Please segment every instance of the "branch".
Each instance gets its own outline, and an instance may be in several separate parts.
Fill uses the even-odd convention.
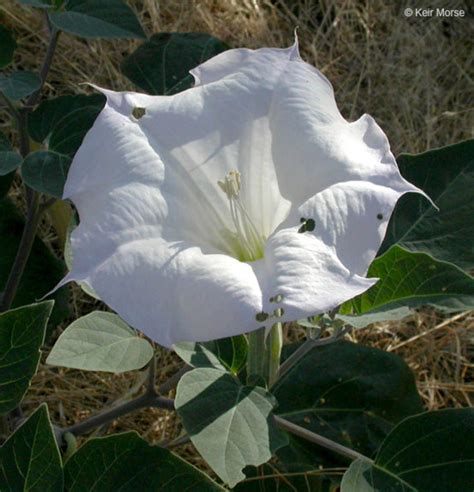
[[[367,460],[373,463],[373,461],[369,458],[351,449],[340,444],[308,430],[278,416],[274,416],[275,422],[279,427],[288,432],[327,449],[352,460],[361,459]]]
[[[25,224],[17,253],[5,286],[0,312],[10,309],[14,299],[34,242],[37,227],[40,219],[39,208],[39,193],[33,192],[29,205]]]
[[[68,433],[75,435],[81,435],[110,422],[121,416],[140,409],[149,407],[160,408],[170,410],[174,410],[174,400],[167,398],[146,393],[136,398],[86,419],[83,421],[61,430],[61,435]]]
[[[280,378],[286,373],[301,359],[316,346],[322,346],[327,345],[333,343],[343,337],[351,328],[347,327],[338,332],[334,335],[326,338],[321,339],[317,339],[309,338],[301,345],[284,361],[280,367],[279,375],[278,377]]]
[[[39,99],[42,90],[46,80],[53,59],[59,36],[60,31],[54,28],[50,29],[50,37],[44,61],[40,71],[41,84],[39,88],[27,99],[25,106],[28,109],[30,109],[36,105]]]

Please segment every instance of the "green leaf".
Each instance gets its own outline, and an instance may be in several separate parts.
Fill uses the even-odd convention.
[[[49,417],[47,407],[44,403],[26,420],[4,444],[0,450],[0,490],[5,491],[52,492],[63,492],[63,473],[61,459]]]
[[[340,319],[346,323],[358,329],[364,328],[374,323],[385,321],[393,321],[400,320],[412,314],[412,312],[406,305],[398,308],[378,311],[377,310],[371,311],[365,314],[355,315],[336,314],[336,319]]]
[[[26,71],[22,72],[16,72],[10,75],[11,76],[0,75],[0,91],[9,99],[15,101],[19,100],[29,95],[41,87],[41,79],[38,74]]]
[[[96,108],[98,111],[102,109],[105,103],[105,97],[101,94],[95,94],[93,95],[72,95],[62,96],[52,99],[43,101],[29,116],[28,121],[28,130],[31,138],[40,143],[46,142],[50,136],[52,141],[60,141],[63,139],[53,135],[58,132],[66,134],[78,134],[78,125],[75,124],[75,118],[66,118],[72,114],[80,116],[80,111],[84,110],[91,112],[90,108]],[[90,126],[85,128],[82,123],[82,133],[81,142],[85,134],[90,128],[93,122],[91,122]],[[52,149],[61,152],[56,147]]]
[[[49,140],[49,149],[58,153],[67,155],[72,157],[76,152],[82,143],[83,139],[95,121],[102,108],[95,106],[86,106],[71,112],[62,118],[52,133]]]
[[[335,492],[329,479],[323,476],[320,469],[314,469],[310,471],[298,473],[287,473],[283,471],[276,465],[272,463],[270,464],[265,464],[257,468],[253,467],[249,467],[245,470],[247,478],[231,490],[234,492]]]
[[[474,279],[455,266],[449,263],[437,261],[427,254],[409,252],[398,246],[393,246],[390,250],[373,262],[369,269],[367,276],[381,278],[378,282],[366,292],[345,304],[341,314],[348,314],[350,305],[356,314],[364,314],[379,310],[385,311],[405,307],[416,307],[422,305],[431,305],[449,311],[459,311],[472,309],[474,305]]]
[[[382,444],[372,465],[366,461],[359,460],[352,464],[343,478],[341,492],[409,491],[418,492],[443,492],[447,491],[470,492],[474,489],[474,411],[471,407],[464,409],[451,409],[429,412],[408,418],[395,427]]]
[[[14,300],[13,307],[23,306],[32,303],[46,295],[64,276],[64,263],[53,255],[43,242],[37,237],[33,244],[32,250]],[[0,291],[3,291],[18,249],[24,226],[24,220],[11,201],[5,197],[0,203]],[[50,298],[55,300],[55,305],[50,318],[50,326],[57,324],[69,314],[69,308],[68,303],[69,295],[67,287],[63,287],[54,293]]]
[[[395,243],[411,251],[428,253],[438,259],[453,263],[466,270],[474,268],[474,199],[474,139],[416,155],[403,154],[397,159],[400,170],[405,178],[425,191],[439,208],[438,212],[422,195],[410,193],[400,199],[390,221],[381,251],[385,251]]]
[[[21,156],[17,153],[12,151],[0,151],[0,176],[4,176],[10,173],[15,170],[21,164],[22,160]]]
[[[17,406],[21,401],[29,385],[31,379],[36,372],[40,357],[40,348],[44,340],[46,325],[53,306],[53,301],[46,301],[38,304],[34,304],[11,310],[0,314],[0,385],[1,389],[0,404],[0,414],[4,414]]]
[[[50,13],[49,15],[51,22],[56,28],[77,36],[89,38],[146,38],[143,30],[132,9],[125,4],[122,0],[68,0],[65,5],[66,11]]]
[[[142,368],[149,362],[153,355],[153,348],[147,340],[138,336],[120,317],[112,313],[95,311],[78,319],[68,326],[58,339],[46,361],[48,364],[79,369],[97,371],[104,371],[118,373]]]
[[[161,33],[155,34],[122,62],[121,71],[136,85],[150,94],[165,95],[178,93],[194,85],[194,79],[189,71],[210,58],[226,50],[228,46],[215,37],[202,33]]]
[[[405,417],[423,411],[412,373],[403,360],[394,354],[340,340],[328,345],[314,348],[277,381],[272,391],[279,404],[276,414],[294,423],[369,456],[373,454],[393,425]],[[278,451],[278,455],[290,468],[306,470],[317,463],[326,462],[326,456],[321,454],[321,448],[292,437],[292,445]],[[285,357],[299,345],[294,344],[284,350]]]
[[[188,342],[182,342],[174,345],[174,349],[180,358],[193,367],[212,367],[225,370],[226,368],[234,374],[238,374],[245,364],[247,359],[248,343],[245,335],[238,335],[236,336],[202,343]]]
[[[222,480],[232,487],[246,477],[241,470],[248,465],[258,466],[269,460],[276,449],[286,444],[287,438],[274,424],[271,412],[276,403],[271,394],[259,387],[243,386],[234,376],[221,370],[212,368],[199,368],[186,373],[178,384],[175,406],[194,445],[206,461]]]
[[[164,448],[149,445],[134,432],[127,432],[106,437],[90,439],[69,459],[65,466],[65,487],[68,492],[136,492],[140,491],[167,492],[179,491],[224,492],[224,489],[211,480],[204,474],[188,463]]]
[[[21,166],[21,173],[24,181],[27,185],[36,190],[53,196],[57,198],[61,198],[63,193],[63,189],[71,162],[71,158],[69,156],[50,151],[36,151],[28,155],[24,160]]]
[[[0,24],[0,68],[4,67],[11,63],[13,56],[15,50],[17,46],[17,44],[10,30],[4,26]]]

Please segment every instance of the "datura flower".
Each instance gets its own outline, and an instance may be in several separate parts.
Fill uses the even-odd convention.
[[[73,201],[80,215],[80,224],[72,235],[73,267],[62,283],[74,280],[88,285],[128,323],[165,347],[180,341],[203,341],[225,337],[326,312],[369,289],[378,280],[364,277],[381,244],[391,213],[403,193],[420,191],[401,177],[386,136],[371,116],[365,115],[355,122],[347,122],[338,111],[331,84],[321,72],[301,60],[296,43],[288,49],[235,49],[224,52],[194,69],[195,86],[173,96],[158,96],[102,90],[108,101],[73,160],[65,186],[64,197]]]

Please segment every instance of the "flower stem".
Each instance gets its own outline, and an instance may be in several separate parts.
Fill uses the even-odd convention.
[[[282,344],[282,327],[281,323],[275,323],[266,336],[264,327],[248,334],[249,348],[247,362],[247,380],[248,384],[260,384],[264,383],[265,386],[271,387],[277,379],[280,365],[280,359]]]

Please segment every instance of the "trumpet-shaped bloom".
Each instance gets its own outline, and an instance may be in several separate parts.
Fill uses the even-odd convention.
[[[108,101],[74,158],[66,183],[64,197],[73,201],[80,215],[80,224],[72,235],[73,268],[62,283],[73,280],[86,283],[126,321],[165,347],[182,340],[204,341],[232,335],[325,312],[370,288],[377,280],[364,277],[380,245],[395,204],[403,193],[420,191],[401,177],[384,132],[368,114],[349,124],[337,109],[331,83],[316,69],[301,60],[296,43],[289,49],[237,49],[224,52],[193,70],[196,86],[174,96],[156,96],[103,90]]]

